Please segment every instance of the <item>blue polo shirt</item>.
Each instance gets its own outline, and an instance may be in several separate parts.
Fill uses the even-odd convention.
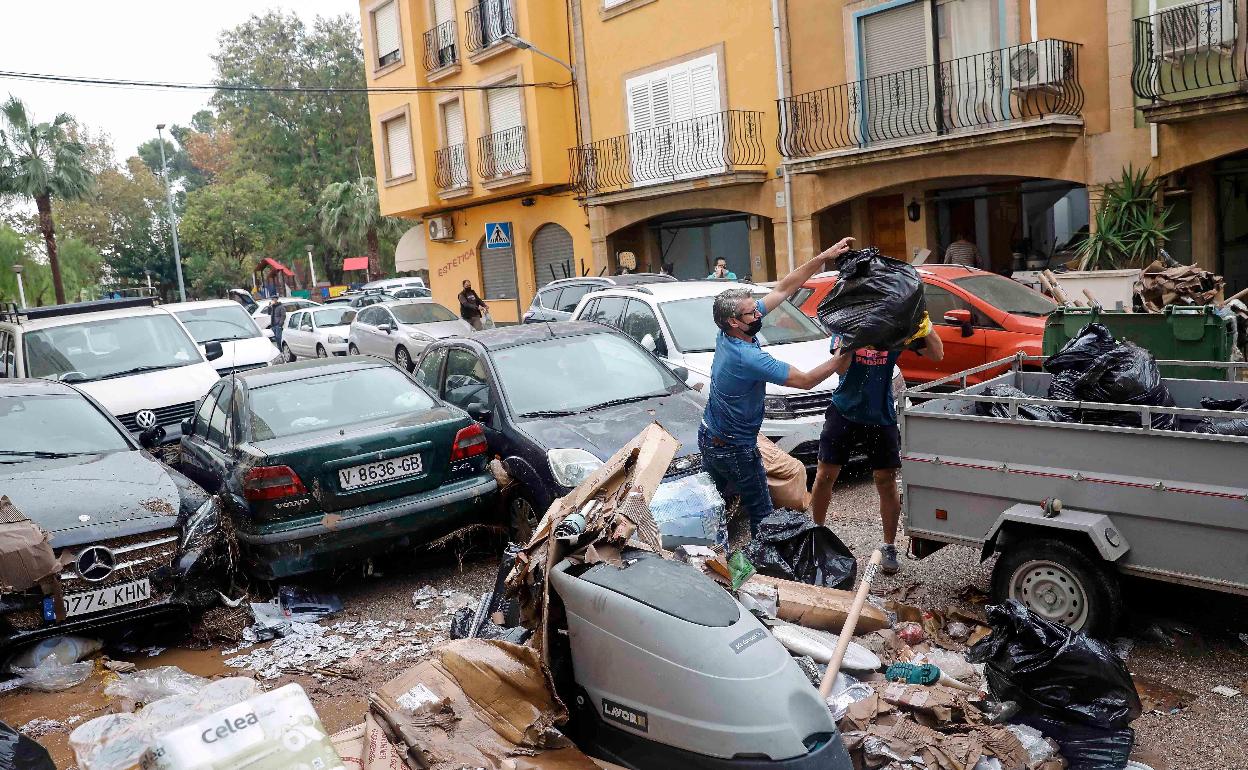
[[[744,447],[755,447],[764,416],[764,400],[767,383],[783,384],[789,377],[789,365],[779,361],[763,350],[756,340],[747,342],[725,334],[721,331],[718,336],[712,365],[708,399],[702,422],[713,436],[729,444]],[[758,312],[765,315],[767,311],[760,299],[756,305]]]

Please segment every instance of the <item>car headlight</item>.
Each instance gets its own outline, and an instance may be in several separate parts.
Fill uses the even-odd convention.
[[[592,454],[582,449],[570,448],[550,449],[547,454],[550,467],[555,480],[560,485],[566,487],[575,487],[589,477],[592,473],[603,465],[602,461]]]
[[[764,411],[765,417],[775,419],[791,419],[795,416],[791,409],[786,397],[782,396],[766,396],[764,399]]]
[[[193,550],[207,547],[215,536],[220,526],[220,510],[216,497],[209,497],[194,513],[189,516],[183,526],[181,546],[183,550]]]
[[[425,342],[432,340],[429,336],[416,331],[408,331],[407,336],[414,341]]]
[[[347,342],[346,338],[336,335],[330,335],[328,338],[328,342],[331,344],[342,344]]]

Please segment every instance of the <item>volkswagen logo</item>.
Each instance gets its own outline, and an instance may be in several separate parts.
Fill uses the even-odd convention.
[[[111,550],[103,546],[90,546],[79,553],[76,562],[76,568],[79,575],[88,582],[100,582],[108,578],[115,568],[115,556]]]
[[[135,421],[137,426],[143,430],[148,430],[157,426],[157,417],[154,411],[149,409],[144,409],[135,413]]]

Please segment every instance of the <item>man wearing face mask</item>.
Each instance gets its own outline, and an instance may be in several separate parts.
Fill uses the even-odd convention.
[[[720,330],[713,359],[708,399],[699,433],[699,444],[704,466],[722,491],[735,491],[749,516],[751,533],[756,534],[759,523],[772,513],[773,508],[761,455],[757,447],[757,439],[763,420],[766,383],[773,383],[801,389],[813,388],[836,372],[850,353],[838,351],[826,362],[806,373],[774,358],[759,345],[756,336],[762,327],[764,316],[783,302],[816,273],[834,267],[835,259],[849,249],[853,238],[846,237],[779,281],[770,294],[757,301],[749,288],[729,289],[716,296],[713,307],[713,318]]]

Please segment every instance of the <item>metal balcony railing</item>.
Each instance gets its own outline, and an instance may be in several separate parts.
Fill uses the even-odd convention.
[[[1078,73],[1079,44],[1054,39],[1042,40],[843,84],[778,100],[780,127],[778,146],[785,157],[805,157],[825,152],[897,143],[956,133],[964,133],[1054,114],[1078,116],[1085,101]]]
[[[424,65],[427,73],[431,73],[458,62],[459,58],[457,38],[457,26],[455,20],[449,20],[429,30],[424,33]]]
[[[527,130],[525,126],[518,126],[477,138],[477,159],[478,173],[481,179],[487,181],[529,172],[529,160]]]
[[[713,175],[747,167],[762,167],[766,152],[762,129],[763,112],[730,110],[697,117],[601,140],[569,149],[573,187],[582,195],[593,195],[606,191]]]
[[[501,40],[504,35],[516,33],[516,27],[509,0],[480,0],[465,12],[466,22],[466,44],[469,52],[475,53]]]
[[[1197,2],[1164,9],[1155,14],[1134,20],[1132,88],[1138,97],[1155,101],[1171,98],[1189,98],[1203,95],[1202,91],[1212,94],[1226,91],[1225,86],[1234,86],[1248,79],[1248,50],[1239,34],[1239,0],[1201,0]]]
[[[436,150],[434,155],[435,165],[435,183],[438,189],[444,191],[467,187],[469,182],[466,145],[463,143]]]

